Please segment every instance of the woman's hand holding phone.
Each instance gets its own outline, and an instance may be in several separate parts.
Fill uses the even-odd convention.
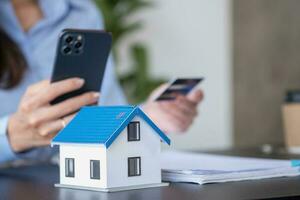
[[[79,78],[71,78],[59,82],[51,83],[48,80],[42,81],[29,87],[23,96],[19,105],[18,111],[9,117],[8,130],[8,137],[12,150],[17,153],[31,149],[36,147],[49,145],[52,138],[74,117],[74,113],[78,111],[82,106],[91,105],[97,103],[99,98],[99,92],[88,92],[64,101],[54,105],[50,105],[50,102],[62,95],[79,89],[84,85],[84,80]]]

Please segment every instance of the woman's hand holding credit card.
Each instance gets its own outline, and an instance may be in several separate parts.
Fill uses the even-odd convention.
[[[193,122],[198,115],[198,106],[202,101],[204,97],[202,90],[196,88],[197,84],[201,82],[204,78],[190,79],[184,79],[180,78],[182,79],[177,79],[168,84],[164,84],[159,87],[151,94],[149,98],[142,106],[142,107],[151,118],[161,129],[167,133],[181,133],[186,132]]]

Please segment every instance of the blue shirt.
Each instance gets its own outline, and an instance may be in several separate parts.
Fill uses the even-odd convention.
[[[23,53],[28,63],[28,69],[20,85],[10,90],[0,90],[0,163],[11,160],[18,159],[20,156],[13,153],[8,142],[6,133],[7,127],[7,123],[9,116],[17,110],[19,102],[27,87],[32,84],[40,81],[44,79],[49,79],[51,75],[54,63],[57,40],[61,31],[66,28],[99,29],[103,29],[103,24],[97,8],[91,0],[39,0],[39,5],[43,13],[43,18],[28,31],[24,32],[16,17],[10,0],[0,0],[0,25],[19,46]],[[107,65],[101,90],[100,104],[104,105],[113,104],[126,104],[125,98],[115,76],[112,60],[110,57]],[[53,152],[47,147],[34,150],[21,156],[35,159],[41,158],[45,158]]]

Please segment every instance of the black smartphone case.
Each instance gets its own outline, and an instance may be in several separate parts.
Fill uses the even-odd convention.
[[[85,83],[81,89],[65,94],[57,98],[50,103],[55,104],[63,101],[67,99],[81,94],[86,92],[93,91],[100,91],[101,86],[103,78],[108,57],[110,52],[112,40],[111,34],[103,31],[93,30],[86,30],[68,29],[64,29],[60,36],[57,47],[56,58],[54,68],[51,79],[51,82],[55,82],[70,78],[77,77],[85,79]],[[70,37],[73,38],[71,41]]]

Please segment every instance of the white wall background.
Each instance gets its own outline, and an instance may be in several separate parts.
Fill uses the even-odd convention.
[[[162,76],[168,78],[193,76],[204,76],[205,80],[201,86],[205,93],[205,100],[199,109],[200,115],[190,130],[185,134],[171,136],[173,148],[184,149],[215,149],[229,147],[232,143],[232,139],[231,76],[231,19],[230,0],[153,0],[155,7],[142,12],[133,19],[142,19],[144,22],[144,29],[134,36],[132,36],[121,45],[121,62],[125,69],[128,64],[126,57],[128,44],[134,41],[144,41],[149,47],[151,72],[153,76]]]

